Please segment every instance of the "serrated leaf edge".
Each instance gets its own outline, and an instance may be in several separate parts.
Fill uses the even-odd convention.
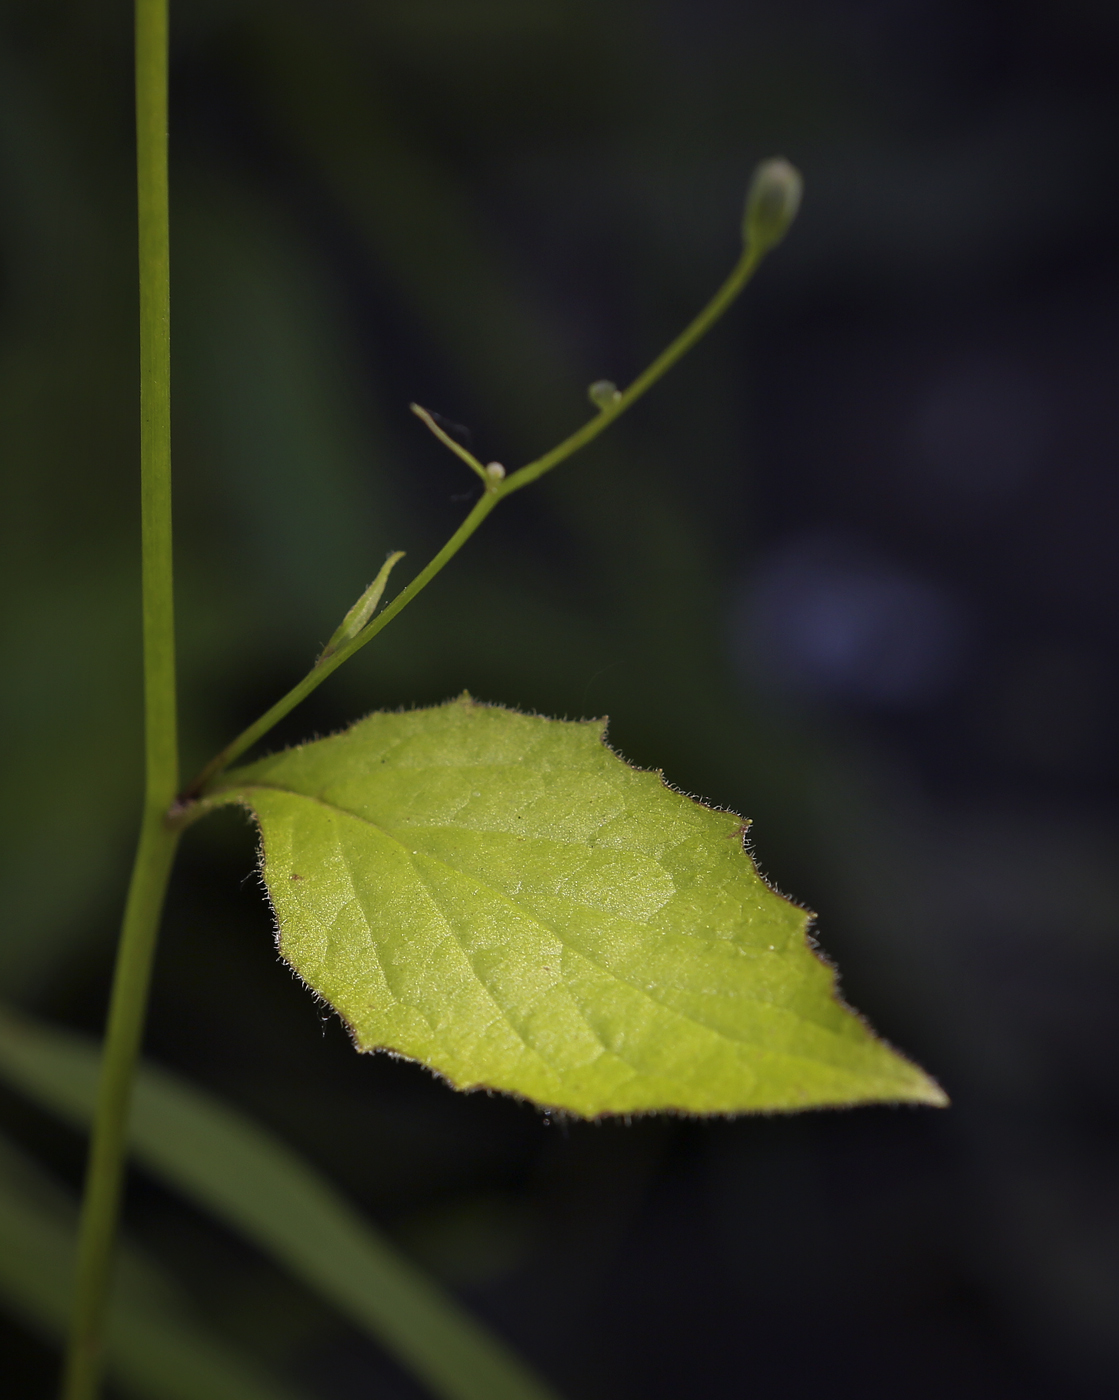
[[[828,993],[832,1001],[861,1025],[870,1039],[911,1069],[930,1091],[925,1096],[903,1095],[894,1100],[876,1095],[833,1103],[706,1111],[671,1106],[585,1115],[566,1107],[551,1106],[516,1091],[476,1082],[462,1085],[437,1067],[388,1045],[372,1046],[362,1045],[355,1030],[342,1012],[312,986],[282,953],[283,928],[265,876],[266,858],[262,825],[248,795],[253,788],[284,792],[323,804],[352,818],[355,814],[277,784],[234,782],[243,769],[230,769],[203,802],[211,806],[237,805],[247,812],[257,832],[257,875],[274,923],[274,942],[279,958],[317,1003],[328,1008],[341,1022],[359,1054],[379,1054],[418,1065],[457,1092],[498,1094],[535,1107],[551,1119],[593,1121],[621,1118],[625,1121],[662,1114],[691,1119],[730,1119],[742,1116],[771,1116],[817,1110],[836,1111],[871,1104],[948,1107],[951,1101],[936,1080],[912,1059],[878,1034],[864,1015],[845,1000],[840,989],[840,972],[812,932],[818,915],[771,883],[754,857],[747,835],[754,824],[730,808],[717,806],[669,782],[661,769],[643,769],[629,760],[607,741],[609,718],[571,720],[517,709],[495,702],[479,701],[466,690],[441,704],[402,706],[389,710],[372,711],[337,730],[276,751],[251,764],[301,750],[311,744],[346,735],[358,725],[377,714],[411,714],[458,705],[494,710],[551,723],[597,727],[600,744],[632,772],[656,775],[663,788],[705,810],[734,817],[740,824],[737,836],[740,851],[769,893],[805,914],[804,940],[807,950],[829,973]],[[386,836],[390,834],[370,823]]]

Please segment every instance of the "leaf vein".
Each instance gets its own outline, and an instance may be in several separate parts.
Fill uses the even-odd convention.
[[[508,905],[543,931],[553,936],[571,953],[585,960],[605,976],[635,992],[663,1012],[697,1028],[708,1035],[737,1045],[754,1046],[756,1041],[713,1026],[689,1012],[668,1004],[634,979],[621,975],[581,948],[572,944],[562,931],[543,921],[537,914],[518,904],[505,893],[475,876],[479,883],[498,900]],[[396,845],[413,861],[415,853],[391,831],[369,818],[333,803],[325,798],[283,786],[258,781],[242,790],[261,788],[315,803],[333,812],[369,826]],[[547,1062],[535,1047],[530,1046],[473,966],[459,939],[452,933],[474,975],[513,1032],[531,1052]],[[572,1003],[595,1040],[603,1044],[601,1035],[589,1021],[573,994]],[[814,1021],[808,1022],[790,1007],[780,1007],[785,1013],[834,1036],[830,1028]],[[641,1070],[622,1054],[603,1045],[604,1052],[613,1056],[637,1073]],[[459,876],[463,873],[445,860],[425,853],[425,858]],[[774,1006],[773,1001],[748,994],[748,999],[760,1006]]]

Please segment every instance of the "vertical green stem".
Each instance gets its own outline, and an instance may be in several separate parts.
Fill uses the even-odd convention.
[[[167,0],[136,0],[136,95],[139,261],[142,543],[147,805],[165,812],[176,796],[178,785],[178,749],[175,674],[172,551],[170,401],[170,317],[167,98]]]
[[[118,949],[80,1227],[73,1320],[62,1390],[63,1400],[94,1400],[99,1391],[112,1256],[120,1209],[131,1087],[145,1020],[153,956],[166,890],[179,837],[165,819],[178,787],[171,519],[168,178],[167,166],[167,0],[136,0],[136,82],[140,321],[142,559],[146,773],[144,813]]]
[[[152,960],[166,889],[179,836],[167,828],[160,812],[146,812],[138,845],[118,950],[81,1217],[73,1313],[62,1390],[63,1400],[94,1400],[99,1391],[103,1362],[103,1345],[114,1247],[121,1202],[127,1127],[133,1077],[145,1019]]]

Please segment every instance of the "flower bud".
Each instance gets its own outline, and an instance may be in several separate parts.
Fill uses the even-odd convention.
[[[605,409],[618,401],[621,397],[621,393],[613,382],[608,380],[599,380],[591,384],[588,389],[588,396],[591,402],[600,409]]]
[[[798,212],[803,190],[803,180],[798,170],[784,158],[772,158],[759,164],[755,170],[748,190],[742,229],[744,241],[752,251],[762,255],[781,241]]]
[[[496,461],[491,461],[485,468],[486,474],[492,481],[496,482],[502,480],[506,475],[506,471],[503,465]]]

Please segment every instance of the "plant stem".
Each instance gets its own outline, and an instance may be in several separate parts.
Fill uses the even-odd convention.
[[[142,559],[146,769],[146,805],[165,813],[174,799],[179,781],[173,589],[171,470],[169,229],[167,122],[167,0],[136,0],[136,80],[139,267]]]
[[[357,636],[319,663],[283,697],[212,759],[184,792],[180,802],[180,809],[203,793],[209,784],[231,763],[260,739],[359,649],[389,623],[436,575],[478,528],[500,500],[499,492],[491,490],[480,498],[457,531],[427,565]]]
[[[167,0],[136,0],[135,18],[138,226],[139,242],[142,567],[146,781],[143,818],[118,948],[79,1233],[74,1311],[62,1391],[64,1400],[94,1400],[99,1390],[113,1248],[122,1196],[126,1131],[133,1077],[143,1031],[155,943],[179,833],[165,819],[178,785],[171,510],[168,173],[167,162]]]
[[[499,494],[507,495],[533,482],[592,441],[644,394],[712,328],[746,286],[763,256],[747,246],[732,272],[705,307],[653,362],[613,402],[555,447],[511,475],[502,485]]]
[[[502,481],[488,481],[487,488],[460,527],[415,579],[349,643],[319,663],[294,687],[210,761],[183,792],[177,808],[182,822],[202,814],[190,805],[235,761],[321,684],[328,676],[377,635],[430,582],[462,547],[501,499],[533,482],[592,441],[662,377],[698,341],[725,312],[748,283],[763,256],[747,246],[730,275],[701,312],[642,373],[615,400],[558,445]],[[458,455],[484,474],[484,469],[440,430],[422,409],[417,414]]]
[[[74,1307],[62,1389],[63,1400],[93,1400],[99,1392],[103,1365],[103,1343],[112,1271],[112,1260],[122,1194],[127,1127],[133,1078],[146,1014],[151,967],[167,885],[180,833],[167,825],[161,812],[148,812],[145,817],[135,859],[118,950],[80,1224]]]

